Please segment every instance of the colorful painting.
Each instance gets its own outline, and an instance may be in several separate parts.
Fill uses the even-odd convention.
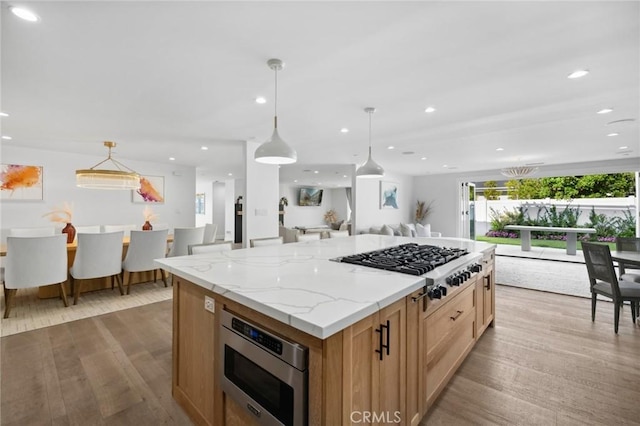
[[[42,166],[6,164],[2,164],[0,174],[0,199],[5,200],[43,200],[43,170]]]
[[[380,181],[380,209],[398,209],[398,183]]]
[[[164,177],[160,176],[140,176],[140,188],[136,190],[132,191],[132,201],[135,203],[164,203]]]

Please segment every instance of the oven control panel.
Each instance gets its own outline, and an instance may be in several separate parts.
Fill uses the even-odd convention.
[[[281,341],[262,331],[234,317],[232,320],[232,328],[237,332],[261,346],[279,355],[283,355],[283,345]]]

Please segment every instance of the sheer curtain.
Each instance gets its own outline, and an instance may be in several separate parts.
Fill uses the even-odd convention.
[[[347,187],[349,188],[345,188],[345,190],[347,201],[347,222],[351,222],[352,204],[352,187]]]

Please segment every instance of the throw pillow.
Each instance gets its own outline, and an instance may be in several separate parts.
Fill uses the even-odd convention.
[[[407,237],[411,237],[411,231],[410,227],[405,224],[401,223],[400,224],[400,228],[401,236]]]
[[[401,236],[400,225],[388,225],[393,231],[393,235],[396,236]]]
[[[411,237],[415,237],[417,236],[415,224],[411,223],[407,224],[411,232]]]
[[[375,227],[373,226],[369,228],[369,234],[380,234],[381,228]]]
[[[431,237],[430,224],[424,225],[418,223],[417,225],[416,223],[416,232],[418,237]]]
[[[386,225],[383,225],[380,231],[381,236],[382,235],[386,235],[393,236],[394,234],[394,233],[393,229],[385,224]]]

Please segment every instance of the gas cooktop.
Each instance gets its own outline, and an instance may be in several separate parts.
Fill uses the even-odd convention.
[[[444,264],[468,254],[466,249],[450,248],[428,245],[420,245],[416,243],[408,243],[375,251],[351,255],[335,259],[336,261],[391,271],[414,275],[418,276],[423,275]]]

